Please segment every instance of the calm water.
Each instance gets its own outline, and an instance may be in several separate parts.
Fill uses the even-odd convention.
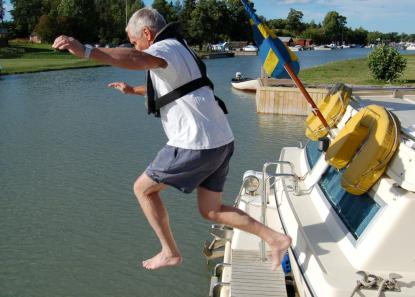
[[[149,272],[142,269],[140,262],[158,252],[159,244],[138,207],[132,192],[132,183],[166,141],[158,120],[145,114],[143,98],[119,94],[114,90],[106,88],[106,84],[113,81],[125,81],[131,84],[141,84],[145,80],[142,73],[106,67],[100,68],[51,72],[1,77],[0,83],[0,297],[113,296],[176,296],[207,297],[210,273],[202,253],[203,241],[210,238],[208,231],[209,223],[200,218],[196,206],[195,194],[184,195],[175,190],[167,190],[163,197],[169,210],[172,227],[184,257],[184,264],[177,268]],[[259,62],[256,56],[207,61],[208,72],[215,84],[217,94],[225,100],[230,111],[229,119],[236,138],[236,149],[223,199],[230,204],[239,190],[242,173],[248,169],[260,170],[265,161],[275,160],[282,146],[295,145],[303,139],[303,117],[262,115],[255,114],[254,95],[231,90],[229,80],[238,70],[249,76],[259,75]],[[336,59],[367,55],[367,49],[330,52],[299,52],[303,68]]]

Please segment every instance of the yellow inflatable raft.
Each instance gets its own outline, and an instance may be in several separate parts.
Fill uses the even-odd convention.
[[[347,87],[343,84],[338,84],[332,88],[322,101],[320,101],[317,105],[328,124],[330,128],[334,127],[338,123],[345,112],[350,100],[352,91],[349,87]],[[319,138],[327,135],[328,131],[324,127],[320,120],[314,113],[310,113],[306,120],[306,131],[305,133],[308,138],[315,141]]]
[[[400,126],[399,121],[393,114],[389,112],[383,107],[375,105],[369,105],[361,110],[348,121],[344,127],[330,145],[326,153],[326,161],[337,169],[347,167],[342,176],[342,187],[348,192],[356,195],[360,195],[368,191],[371,187],[381,176],[385,170],[388,163],[399,145],[400,137]]]

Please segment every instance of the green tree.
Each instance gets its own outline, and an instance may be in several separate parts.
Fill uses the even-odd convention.
[[[326,37],[323,29],[321,28],[317,28],[309,27],[303,31],[300,35],[301,38],[308,39],[312,39],[315,44],[322,44],[327,42],[327,38]]]
[[[13,18],[15,26],[15,31],[18,37],[27,37],[32,33],[34,28],[38,22],[39,18],[43,14],[42,7],[42,0],[26,0],[22,1],[16,0],[11,0],[11,4],[13,5],[13,9],[11,10],[11,14]]]
[[[196,6],[195,1],[196,0],[184,0],[183,3],[182,8],[178,16],[178,19],[182,26],[183,32],[185,38],[189,43],[193,43],[193,40],[190,34],[189,28],[189,24],[191,19],[191,15]]]
[[[227,18],[229,14],[226,7],[222,1],[214,0],[199,0],[197,6],[193,11],[191,15],[191,19],[189,23],[189,33],[192,38],[194,42],[200,46],[205,42],[211,43],[215,43],[224,37],[226,30],[226,25]]]
[[[0,22],[3,22],[4,17],[5,13],[4,2],[3,0],[0,0]]]
[[[351,43],[363,45],[367,44],[368,38],[368,31],[364,29],[361,27],[359,27],[352,31],[351,32],[349,39],[350,44]]]
[[[382,33],[377,31],[372,31],[374,32],[369,32],[367,37],[369,45],[370,44],[376,44],[382,41],[383,39],[383,35]]]
[[[331,40],[332,41],[337,41],[341,40],[346,29],[346,26],[345,26],[347,22],[346,18],[335,11],[331,11],[326,14],[326,15],[323,21],[323,26],[325,33]]]
[[[134,13],[138,10],[146,6],[145,5],[143,1],[144,0],[135,0],[137,1],[132,1],[129,5],[127,14],[129,19],[132,15]]]
[[[57,13],[59,17],[68,17],[64,20],[68,22],[73,20],[74,24],[68,24],[69,26],[74,28],[73,36],[74,36],[81,41],[90,41],[95,38],[96,34],[96,14],[95,5],[94,1],[82,0],[61,0],[57,7]]]
[[[34,29],[34,30],[41,38],[43,43],[44,42],[51,42],[56,38],[58,34],[62,34],[63,33],[57,31],[57,27],[58,28],[56,19],[47,15],[42,15],[40,18],[38,23]]]
[[[97,34],[99,43],[104,44],[109,43],[114,44],[118,44],[121,42],[126,41],[126,34],[125,29],[126,25],[125,6],[125,2],[116,0],[96,0],[97,28]]]
[[[286,29],[287,29],[295,35],[298,35],[304,28],[305,27],[303,23],[302,22],[303,13],[301,12],[291,8],[288,14],[287,18],[287,22]]]
[[[152,7],[158,11],[165,19],[167,23],[174,21],[176,21],[178,18],[179,17],[175,14],[172,2],[168,2],[165,0],[154,0]]]
[[[381,45],[375,49],[369,54],[368,61],[368,65],[371,72],[374,78],[378,80],[389,81],[394,81],[402,74],[406,67],[407,60],[399,53],[397,49],[385,45]]]
[[[287,28],[287,20],[285,19],[272,19],[267,22],[267,23],[269,27],[270,28],[274,30],[283,30]]]
[[[252,41],[252,32],[251,27],[249,21],[249,17],[244,8],[240,0],[227,0],[228,13],[229,17],[227,18],[227,22],[226,26],[227,28],[226,32],[228,39],[236,41],[248,41],[246,40]]]

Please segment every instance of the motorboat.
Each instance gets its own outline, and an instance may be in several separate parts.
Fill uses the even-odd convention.
[[[249,78],[250,77],[245,77],[240,73],[242,72],[237,72],[234,78],[232,78],[231,83],[232,87],[239,90],[245,91],[256,92],[256,91],[258,87],[258,83],[257,79]]]
[[[415,43],[411,43],[413,44],[409,44],[406,48],[406,50],[415,50]]]
[[[236,197],[234,205],[245,211],[271,228],[292,236],[292,244],[279,270],[271,273],[268,256],[269,247],[258,238],[240,230],[218,225],[212,226],[213,242],[205,244],[205,255],[213,255],[222,249],[220,262],[215,266],[210,288],[210,296],[240,296],[361,297],[383,296],[388,297],[404,297],[415,296],[415,238],[411,235],[415,221],[415,90],[389,89],[385,90],[353,89],[343,85],[336,85],[318,105],[330,126],[330,131],[326,130],[312,113],[306,119],[306,135],[309,139],[306,144],[282,149],[277,160],[271,160],[262,165],[262,171],[248,170],[243,174],[240,191]]]
[[[329,46],[325,45],[320,45],[318,46],[314,46],[314,50],[318,50],[322,51],[333,50],[333,48]]]
[[[242,50],[242,51],[249,52],[256,52],[258,51],[258,47],[257,47],[253,45],[247,45],[243,47]]]

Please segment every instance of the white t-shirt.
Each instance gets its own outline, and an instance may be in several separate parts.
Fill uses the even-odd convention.
[[[225,115],[215,100],[213,92],[209,87],[202,87],[166,105],[160,109],[160,115],[163,127],[168,139],[167,145],[188,149],[208,149],[220,147],[233,141],[233,134]],[[166,68],[151,69],[150,73],[157,98],[164,95],[180,86],[193,80],[201,77],[200,71],[194,59],[187,49],[179,42],[174,39],[166,39],[153,44],[143,52],[164,59],[168,65]]]

